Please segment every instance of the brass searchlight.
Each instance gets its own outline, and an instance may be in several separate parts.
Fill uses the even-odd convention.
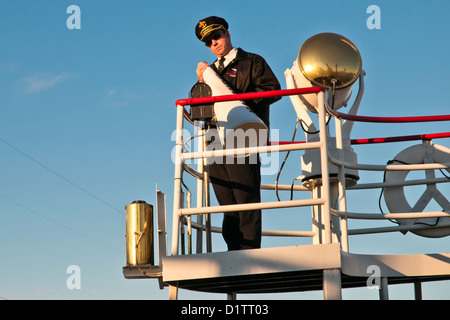
[[[315,85],[327,88],[332,88],[334,83],[336,89],[344,88],[353,84],[358,78],[362,69],[362,60],[358,49],[350,40],[340,35],[333,33],[322,33],[313,36],[306,41],[300,49],[297,59],[297,63],[304,76]]]

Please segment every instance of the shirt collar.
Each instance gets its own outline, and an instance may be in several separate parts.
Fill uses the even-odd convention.
[[[232,61],[236,58],[237,53],[237,49],[233,47],[224,57],[225,59],[224,63],[224,67],[225,67]],[[215,62],[216,67],[218,67],[218,63],[219,59]]]

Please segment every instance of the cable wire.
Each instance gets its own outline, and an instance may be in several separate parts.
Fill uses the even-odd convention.
[[[50,218],[47,216],[16,201],[0,193],[0,197],[16,205],[17,206],[22,208],[29,212],[30,212],[50,222],[71,232],[83,237],[100,245],[105,247],[118,253],[123,254],[122,252],[106,244],[95,239],[76,230],[70,227]]]
[[[112,209],[122,215],[124,215],[124,213],[110,204],[100,198],[82,187],[63,176],[57,172],[53,170],[39,161],[30,156],[21,150],[5,140],[1,138],[0,137],[0,141],[7,145],[28,159],[32,161],[51,173],[70,184],[81,191]]]
[[[277,175],[275,186],[276,198],[277,196],[278,201],[281,201],[278,194],[278,181],[284,166],[291,151],[289,150],[286,155],[282,164],[280,167],[280,168]],[[300,120],[298,117],[297,119],[294,131],[293,136],[291,140],[291,144],[293,143],[295,139],[296,133]]]

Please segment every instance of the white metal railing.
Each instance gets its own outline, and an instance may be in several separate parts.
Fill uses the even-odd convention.
[[[357,190],[387,187],[450,182],[447,178],[422,179],[399,182],[390,182],[358,184],[347,189],[345,185],[345,169],[377,171],[412,170],[425,170],[446,169],[450,168],[450,163],[377,165],[371,164],[357,164],[344,161],[343,146],[342,121],[340,117],[335,117],[336,143],[336,148],[339,152],[337,159],[329,154],[327,144],[326,115],[326,107],[324,99],[324,92],[320,90],[318,94],[318,105],[320,141],[297,144],[272,145],[268,146],[205,151],[205,142],[199,134],[199,151],[193,152],[183,152],[183,121],[185,114],[184,104],[195,104],[195,99],[190,99],[191,103],[183,103],[177,104],[177,128],[175,154],[175,171],[172,246],[171,255],[177,255],[179,246],[180,226],[186,218],[187,229],[194,228],[200,231],[197,240],[201,247],[202,232],[206,230],[207,251],[212,251],[211,232],[221,232],[220,228],[211,226],[210,214],[234,211],[312,206],[320,207],[323,215],[323,228],[324,236],[323,243],[329,243],[333,242],[330,222],[332,215],[340,218],[340,235],[339,239],[343,251],[349,251],[348,235],[414,230],[430,227],[413,225],[408,226],[380,227],[352,230],[348,230],[347,219],[383,220],[390,219],[404,219],[438,217],[449,217],[448,212],[417,212],[380,214],[382,213],[359,213],[347,211],[346,195],[347,190]],[[208,174],[205,168],[207,158],[258,153],[272,153],[308,149],[320,149],[322,180],[322,187],[321,196],[312,199],[254,203],[222,206],[210,206],[209,195]],[[191,207],[190,194],[187,209],[182,206],[182,174],[184,170],[197,179],[197,208]],[[335,209],[330,206],[330,182],[328,171],[328,164],[332,164],[338,167],[338,181],[337,185],[338,201]],[[279,231],[263,230],[262,236],[313,237],[317,235],[317,231]],[[277,185],[278,190],[312,191],[303,186],[293,186]],[[212,97],[217,101],[240,100],[240,94],[233,97]],[[197,170],[186,164],[186,160],[199,159]],[[262,184],[261,189],[274,190],[274,185]],[[278,91],[287,91],[281,95],[299,94],[291,89]],[[197,223],[190,220],[192,215],[198,215]],[[436,227],[448,227],[447,223]],[[202,216],[206,216],[204,225]]]
[[[331,215],[338,216],[341,220],[341,245],[343,251],[349,252],[348,235],[365,234],[399,231],[410,231],[430,228],[430,226],[422,225],[407,225],[392,227],[383,227],[352,230],[348,230],[347,219],[353,219],[376,220],[384,220],[395,219],[397,220],[406,219],[450,217],[450,213],[444,211],[424,212],[408,212],[384,214],[376,213],[360,213],[348,212],[346,202],[345,169],[376,171],[399,171],[449,169],[450,163],[399,164],[390,165],[357,164],[344,161],[343,150],[342,119],[338,116],[343,114],[329,110],[325,104],[327,111],[335,115],[336,143],[339,150],[339,159],[335,158],[328,152],[328,161],[338,167],[340,210],[330,208]],[[436,178],[432,178],[399,182],[386,182],[380,183],[360,184],[348,189],[358,190],[399,186],[442,183],[450,182],[449,178]],[[448,223],[433,227],[439,228],[450,227]],[[436,121],[432,117],[424,117],[423,121]],[[353,115],[348,117],[357,122],[358,116]],[[446,121],[448,117],[442,116],[443,120],[438,121]],[[405,121],[407,119],[399,118],[395,120]],[[363,117],[365,122],[371,117]],[[414,122],[421,117],[415,117]],[[380,117],[376,122],[382,122]],[[390,121],[390,119],[386,118],[384,120]]]
[[[239,211],[258,209],[284,208],[306,206],[321,206],[326,217],[324,221],[330,221],[330,210],[328,194],[329,179],[327,161],[327,143],[325,133],[319,142],[314,142],[298,144],[280,145],[205,151],[205,144],[202,140],[203,135],[199,135],[199,152],[183,152],[183,120],[185,115],[184,104],[177,104],[177,119],[175,155],[174,199],[173,212],[172,244],[171,255],[178,255],[179,247],[180,226],[183,219],[187,219],[188,228],[195,228],[201,231],[205,230],[207,239],[207,250],[211,251],[211,232],[220,232],[222,229],[210,226],[210,214],[222,212]],[[325,190],[322,198],[312,199],[254,203],[220,206],[210,206],[207,170],[205,170],[205,163],[208,158],[236,155],[259,153],[272,153],[308,149],[320,149],[322,168],[322,183]],[[182,177],[183,169],[197,179],[197,208],[183,208],[182,201]],[[266,236],[311,237],[315,235],[315,231],[281,231],[263,230],[261,235]],[[325,108],[321,108],[319,113],[320,129],[325,132],[326,121]],[[331,243],[331,229],[330,224],[324,223],[325,243]],[[198,168],[194,169],[186,164],[187,159],[201,159],[198,163]],[[319,104],[323,105],[324,94],[320,88],[317,92]],[[298,94],[297,90],[280,90],[284,95],[293,94]],[[191,215],[200,215],[197,222],[191,222]],[[206,215],[206,225],[203,224],[202,215]],[[274,186],[264,185],[265,190]],[[234,100],[239,100],[239,95],[235,95]]]
[[[179,255],[180,233],[184,233],[187,224],[190,249],[193,228],[197,230],[197,253],[202,252],[203,231],[206,235],[206,252],[212,252],[211,232],[220,233],[222,229],[211,225],[211,214],[222,212],[311,206],[313,210],[313,218],[312,231],[302,231],[262,230],[262,236],[303,237],[312,237],[314,241],[325,244],[339,241],[342,251],[349,252],[349,235],[354,235],[417,230],[431,227],[416,225],[402,225],[391,227],[377,227],[348,230],[348,219],[380,220],[393,219],[408,219],[438,217],[450,217],[450,213],[441,211],[426,212],[378,213],[349,212],[347,208],[346,191],[351,190],[358,190],[399,186],[450,182],[448,178],[431,178],[406,181],[358,184],[347,189],[345,169],[377,171],[406,170],[425,170],[450,169],[450,163],[434,163],[407,165],[387,165],[357,164],[344,161],[343,134],[349,135],[348,126],[344,130],[341,118],[327,109],[323,88],[316,88],[315,92],[305,92],[312,88],[280,90],[276,92],[250,93],[254,98],[263,93],[266,97],[278,95],[283,96],[309,93],[318,94],[319,141],[315,142],[283,144],[258,147],[205,151],[206,144],[203,138],[204,134],[198,135],[199,152],[183,152],[183,136],[184,118],[186,114],[185,105],[236,100],[243,100],[243,94],[230,96],[219,96],[207,98],[186,99],[182,102],[177,101],[174,192],[171,255]],[[272,190],[312,191],[312,199],[254,203],[222,206],[210,206],[210,200],[208,172],[205,168],[207,159],[215,157],[260,153],[272,153],[308,149],[320,149],[320,157],[321,179],[319,188],[312,188],[304,186],[295,186],[262,184],[261,189]],[[327,111],[335,116],[336,143],[337,159],[330,155],[327,143],[328,134],[326,117]],[[186,199],[187,207],[184,209],[184,195],[182,191],[184,184],[182,177],[184,171],[197,179],[196,198],[197,207],[192,207],[191,191],[187,189]],[[329,163],[338,167],[338,180],[331,185],[329,173]],[[185,162],[191,159],[198,159],[196,170]],[[169,299],[176,297],[177,288],[170,286]],[[450,223],[442,223],[432,228],[450,227]],[[438,121],[448,121],[450,117],[444,117]],[[357,121],[353,114],[350,122]],[[440,137],[450,137],[449,132]],[[197,221],[192,221],[192,216],[197,216]],[[336,218],[339,225],[336,230]],[[430,121],[436,121],[432,117]]]

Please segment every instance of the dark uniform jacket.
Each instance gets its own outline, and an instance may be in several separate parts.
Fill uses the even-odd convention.
[[[235,59],[228,64],[219,75],[228,85],[234,93],[243,93],[276,90],[280,90],[280,84],[270,67],[262,57],[256,54],[246,52],[238,47]],[[248,100],[244,101],[261,120],[269,127],[269,105],[279,100],[280,96],[276,98],[272,98]],[[214,62],[211,67],[217,72]]]

